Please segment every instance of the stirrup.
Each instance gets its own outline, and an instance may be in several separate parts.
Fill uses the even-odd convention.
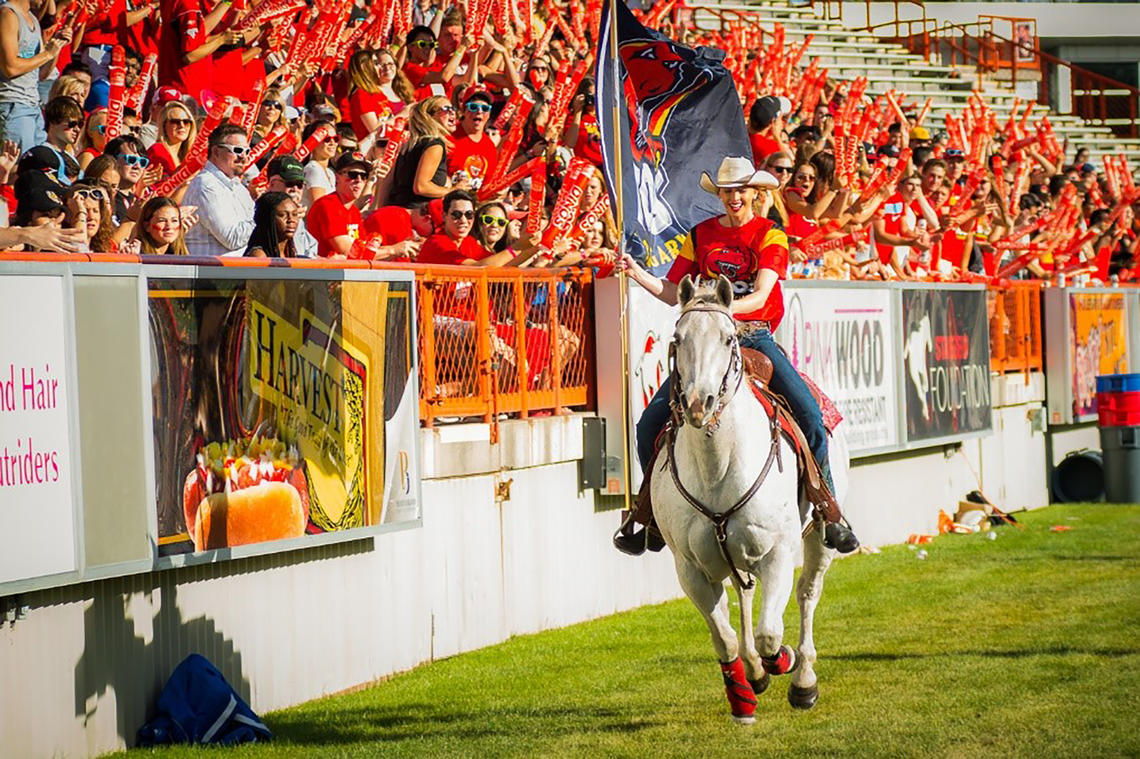
[[[632,511],[623,511],[623,520],[621,526],[614,534],[612,540],[614,547],[618,550],[628,555],[637,556],[643,555],[647,551],[659,552],[664,548],[665,544],[656,526],[648,526],[637,530]]]
[[[823,540],[824,545],[843,554],[850,553],[858,549],[860,542],[849,526],[843,521],[828,523],[824,527]]]

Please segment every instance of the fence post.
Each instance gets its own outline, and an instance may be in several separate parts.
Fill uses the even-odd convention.
[[[492,407],[493,402],[491,385],[493,372],[490,335],[491,331],[487,270],[482,270],[477,273],[473,285],[476,290],[477,315],[476,320],[476,337],[479,378],[480,397],[484,407],[484,422],[491,423],[493,418]],[[491,436],[493,443],[495,435]]]
[[[435,345],[434,298],[435,285],[430,272],[417,278],[420,312],[418,323],[423,351],[420,361],[421,380],[420,395],[421,416],[426,427],[433,428],[434,416],[434,405],[438,397],[438,387]]]
[[[526,419],[529,415],[529,358],[527,354],[526,325],[526,312],[524,286],[525,281],[521,271],[513,273],[514,279],[514,316],[516,343],[516,369],[520,400],[520,410],[521,418]]]
[[[561,350],[561,338],[559,324],[557,300],[559,295],[557,279],[552,275],[548,279],[549,339],[551,350],[551,363],[552,385],[554,396],[554,413],[557,414],[561,412],[562,401],[561,396],[562,377]]]

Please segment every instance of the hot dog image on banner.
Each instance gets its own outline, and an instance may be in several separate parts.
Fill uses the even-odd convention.
[[[784,290],[786,313],[778,332],[779,341],[796,369],[810,378],[834,401],[845,421],[844,432],[852,454],[898,447],[897,366],[894,354],[894,330],[891,291],[886,288],[857,287],[827,290],[793,286]]]
[[[905,400],[908,443],[990,430],[992,426],[989,337],[985,290],[980,288],[964,289],[902,289],[903,345]]]
[[[640,24],[622,0],[616,0],[617,26],[613,29],[608,1],[603,11],[597,67],[597,109],[607,185],[612,190],[620,183],[625,203],[623,230],[627,251],[652,273],[664,275],[676,257],[690,228],[724,211],[717,197],[697,190],[701,171],[714,171],[724,156],[752,156],[738,96],[731,74],[723,64],[725,51],[709,47],[687,48]],[[611,40],[617,34],[618,62],[611,56]]]
[[[217,549],[347,530],[418,517],[418,496],[411,486],[408,461],[414,439],[399,430],[412,406],[412,426],[417,425],[412,377],[411,285],[407,282],[339,282],[294,280],[178,279],[149,279],[149,311],[153,359],[154,428],[156,457],[157,519],[160,555]]]

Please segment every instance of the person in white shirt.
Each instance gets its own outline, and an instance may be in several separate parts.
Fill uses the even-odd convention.
[[[189,182],[182,204],[198,207],[199,223],[186,234],[186,245],[191,256],[243,256],[254,227],[254,201],[241,181],[242,169],[250,149],[244,129],[236,124],[222,124],[210,134],[208,160],[203,170]]]

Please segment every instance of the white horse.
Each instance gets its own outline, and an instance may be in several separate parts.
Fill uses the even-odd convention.
[[[676,326],[674,391],[685,423],[676,431],[671,446],[658,457],[651,487],[657,524],[674,557],[680,583],[707,623],[722,670],[734,720],[746,724],[754,722],[755,696],[768,687],[769,675],[794,672],[787,697],[794,708],[812,708],[818,697],[812,622],[826,572],[836,552],[824,546],[822,524],[802,537],[809,510],[801,501],[795,452],[782,434],[774,434],[772,422],[743,379],[735,322],[728,309],[734,295],[729,281],[722,276],[715,287],[697,290],[687,276],[678,289],[682,310]],[[801,621],[799,644],[795,649],[783,644],[783,615],[792,590],[795,568],[802,551],[804,566],[796,591]],[[841,435],[831,439],[830,458],[837,499],[841,504],[847,487],[848,453]],[[730,577],[740,599],[740,637],[731,622],[724,580]],[[761,582],[760,623],[753,637],[752,576]],[[694,500],[724,525],[718,529],[712,518],[698,510]]]

